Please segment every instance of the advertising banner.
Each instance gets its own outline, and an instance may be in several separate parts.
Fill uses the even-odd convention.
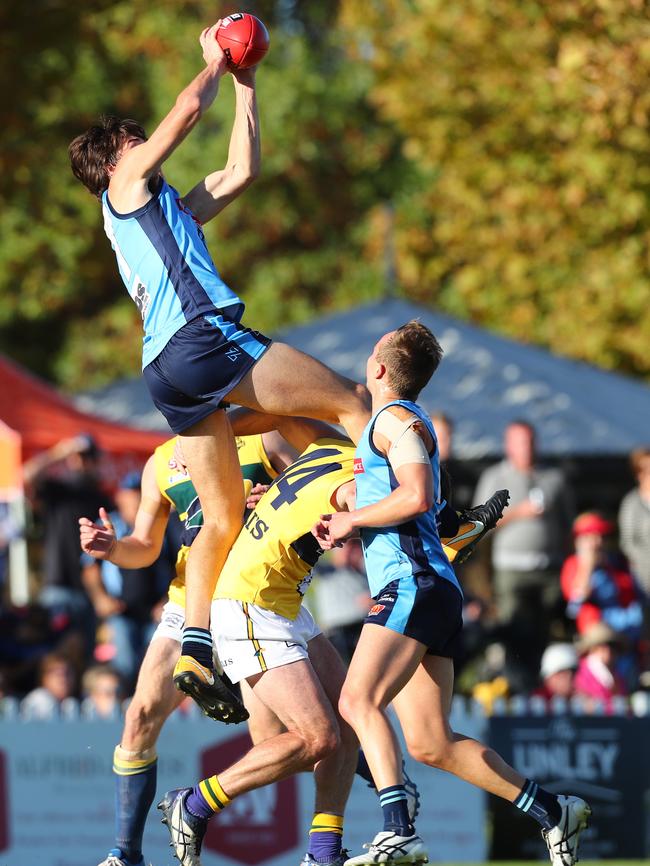
[[[113,750],[121,735],[121,722],[80,720],[24,721],[16,719],[0,722],[0,863],[19,863],[23,866],[85,866],[100,862],[114,843],[114,778],[111,771]],[[202,855],[203,866],[288,866],[299,863],[307,844],[314,803],[313,776],[304,773],[274,785],[242,795],[210,824]],[[245,727],[227,727],[200,717],[172,717],[164,727],[158,746],[158,792],[147,823],[144,848],[145,860],[159,866],[177,865],[169,847],[169,837],[155,805],[167,789],[189,786],[231,764],[251,745]],[[410,762],[409,770],[420,786],[422,805],[418,826],[429,846],[431,861],[482,861],[485,855],[485,803],[482,793],[447,775]],[[345,817],[344,845],[359,854],[363,843],[371,840],[381,826],[381,812],[376,795],[362,779],[356,777]],[[460,727],[465,734],[481,736],[483,720],[467,718]]]
[[[650,764],[649,760],[650,718],[574,716],[502,717],[496,716],[489,721],[489,743],[524,776],[535,780],[552,792],[578,795],[590,803],[593,813],[591,827],[581,835],[580,858],[587,860],[639,858],[650,853],[647,843],[650,787]],[[494,820],[491,855],[495,860],[518,859],[544,859],[546,849],[536,823],[503,801],[492,798],[490,805]]]

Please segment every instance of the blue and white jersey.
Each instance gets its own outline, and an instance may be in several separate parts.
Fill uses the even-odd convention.
[[[214,315],[215,311],[230,307],[234,318],[241,316],[242,302],[221,279],[209,254],[201,227],[189,209],[184,206],[178,192],[162,178],[159,189],[143,207],[126,214],[118,214],[109,203],[107,190],[101,195],[105,231],[115,252],[121,276],[143,319],[143,368],[155,359],[173,335],[186,323],[202,315]],[[235,315],[235,305],[241,307]]]
[[[437,442],[432,422],[421,407],[412,401],[397,400],[387,404],[403,406],[419,418],[426,426],[435,443],[435,448],[431,458],[434,486],[434,504],[429,511],[395,527],[362,528],[361,535],[367,574],[371,595],[375,598],[387,584],[395,580],[412,579],[419,574],[432,571],[451,582],[461,591],[456,576],[443,550],[438,531],[438,514],[441,508],[440,472]],[[357,448],[355,457],[356,507],[361,508],[385,498],[398,486],[398,482],[386,457],[377,450],[372,440],[375,421],[385,405],[375,413],[364,430]]]

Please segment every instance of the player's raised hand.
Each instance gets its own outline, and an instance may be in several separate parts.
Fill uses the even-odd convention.
[[[216,62],[221,68],[224,73],[227,68],[227,58],[216,38],[217,31],[221,25],[222,19],[219,19],[215,24],[203,30],[199,38],[206,66]]]
[[[95,523],[84,517],[79,519],[81,550],[97,559],[108,559],[117,543],[116,533],[105,508],[101,507],[98,514],[102,524]]]

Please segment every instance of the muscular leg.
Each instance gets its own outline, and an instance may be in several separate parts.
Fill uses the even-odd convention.
[[[492,750],[474,740],[452,733],[448,722],[453,686],[453,662],[449,659],[425,655],[425,646],[417,641],[381,626],[365,625],[341,697],[342,713],[356,729],[379,789],[401,783],[400,765],[396,759],[399,747],[391,726],[385,714],[385,708],[391,700],[399,718],[410,754],[421,762],[447,770],[488,791],[514,801],[526,780],[509,766]]]
[[[452,659],[426,655],[406,686],[392,701],[403,729],[409,753],[420,762],[449,772],[482,789],[512,802],[517,798],[526,780],[503,760],[494,750],[475,740],[453,732],[448,721],[453,691],[454,672]]]
[[[184,697],[175,689],[171,680],[171,674],[180,653],[179,643],[171,638],[161,637],[152,641],[147,650],[140,669],[135,692],[126,713],[124,728],[120,745],[126,751],[144,751],[155,747],[162,725]]]
[[[370,397],[365,387],[335,373],[315,359],[285,344],[274,342],[238,385],[229,393],[228,399],[243,406],[276,415],[302,415],[333,423],[340,423],[356,443],[370,417]]]
[[[155,795],[156,781],[156,744],[162,725],[183,698],[172,683],[171,675],[180,652],[179,643],[171,638],[161,637],[152,641],[145,655],[140,672],[135,693],[127,711],[121,742],[114,754],[114,769],[116,784],[116,847],[127,861],[138,864],[141,857],[142,841],[146,819]]]
[[[316,763],[332,753],[339,746],[339,732],[334,712],[310,663],[305,659],[264,672],[249,679],[254,695],[276,715],[287,731],[265,740],[252,748],[242,759],[219,774],[220,785],[230,798],[302,771],[310,771]]]
[[[246,680],[242,680],[240,684],[242,700],[249,713],[248,724],[249,734],[254,745],[284,733],[286,729],[274,712],[267,707],[255,694],[252,688]]]
[[[218,410],[184,432],[180,437],[186,462],[198,496],[193,504],[202,510],[203,524],[190,547],[186,567],[186,618],[180,658],[174,671],[174,681],[177,687],[193,697],[208,716],[228,723],[242,721],[248,716],[240,701],[213,672],[212,638],[209,630],[210,604],[217,580],[230,549],[240,530],[244,506],[243,482],[232,429],[223,409]]]
[[[419,665],[426,648],[417,641],[378,625],[366,624],[363,628],[342,690],[339,706],[341,714],[356,731],[378,790],[403,783],[401,751],[397,738],[386,713],[386,707],[406,684]]]
[[[331,811],[342,815],[347,801],[357,766],[359,742],[354,730],[343,720],[338,711],[338,702],[346,674],[345,666],[330,641],[321,634],[311,640],[308,645],[309,657],[314,670],[322,685],[328,700],[335,710],[340,732],[340,747],[330,755],[319,762],[314,769],[316,784],[315,812]]]
[[[243,482],[232,429],[224,411],[218,410],[183,432],[180,438],[188,469],[199,498],[203,514],[203,525],[191,545],[186,566],[186,627],[209,628],[210,605],[217,579],[230,549],[240,530],[244,506]]]

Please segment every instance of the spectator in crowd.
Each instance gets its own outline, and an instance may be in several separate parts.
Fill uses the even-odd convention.
[[[60,653],[50,653],[41,658],[38,687],[29,693],[22,701],[22,712],[31,718],[48,719],[59,710],[62,702],[66,699],[75,696],[76,676],[72,665],[68,657]]]
[[[541,468],[536,461],[534,428],[526,421],[518,420],[507,425],[504,438],[505,460],[482,472],[474,497],[475,502],[484,501],[494,489],[508,488],[512,501],[493,533],[492,552],[493,587],[497,618],[507,634],[508,668],[514,673],[516,669],[521,682],[515,683],[516,690],[530,690],[536,683],[542,653],[548,642],[551,620],[558,610],[561,597],[558,578],[559,571],[565,552],[565,542],[573,515],[572,495],[561,471],[556,468]]]
[[[621,503],[619,514],[619,525],[621,549],[627,557],[633,572],[647,597],[650,596],[650,446],[634,450],[630,458],[631,466],[638,483],[636,488],[627,493]]]
[[[98,621],[106,625],[114,651],[111,661],[113,666],[122,678],[124,686],[130,690],[134,684],[138,669],[148,642],[155,628],[155,624],[152,620],[152,611],[160,600],[160,590],[161,582],[167,587],[172,574],[168,569],[164,583],[160,581],[158,569],[170,564],[162,562],[145,568],[133,569],[121,568],[108,560],[97,560],[86,554],[81,554],[83,584],[91,601]],[[141,476],[139,472],[131,472],[122,478],[115,496],[116,510],[109,513],[109,520],[119,538],[132,533],[136,515],[140,502],[140,490]]]
[[[629,649],[619,660],[620,671],[631,685],[638,675],[638,646],[643,627],[643,594],[630,571],[624,558],[615,547],[614,538],[615,524],[596,512],[585,512],[577,517],[573,525],[575,552],[564,563],[561,574],[561,584],[563,595],[567,602],[567,615],[576,621],[578,634],[585,634],[595,623],[604,622],[615,631],[625,636]]]
[[[575,679],[575,693],[584,697],[602,702],[607,710],[611,706],[611,701],[614,696],[623,696],[628,694],[626,683],[617,670],[617,664],[623,644],[623,637],[603,622],[596,622],[590,626],[578,641],[577,648],[581,657]],[[587,709],[592,710],[592,706],[588,705]]]
[[[120,678],[118,674],[110,665],[101,664],[89,667],[82,676],[82,684],[83,706],[84,713],[103,718],[110,718],[116,713],[120,705],[121,689]]]
[[[84,630],[87,655],[91,654],[94,641],[92,607],[82,585],[78,533],[78,519],[85,514],[95,514],[106,499],[99,483],[100,453],[95,442],[89,435],[82,435],[59,442],[52,448],[28,460],[23,467],[24,480],[43,525],[43,587],[39,601],[55,615],[71,618],[73,624]]]
[[[353,653],[365,618],[371,604],[365,572],[362,548],[359,539],[350,539],[342,547],[333,549],[325,561],[316,568],[313,584],[313,595],[317,623],[336,648],[345,662],[349,663]]]
[[[575,553],[567,558],[561,570],[561,588],[567,603],[567,614],[576,621],[578,634],[583,634],[596,623],[603,621],[614,630],[624,635],[631,644],[640,639],[643,619],[641,592],[623,557],[616,549],[613,542],[615,524],[596,512],[585,512],[577,517],[573,524]]]
[[[578,657],[575,646],[570,643],[551,643],[543,653],[540,669],[541,686],[533,694],[544,698],[549,701],[556,696],[567,700],[572,697],[575,692],[575,677],[578,666]]]

